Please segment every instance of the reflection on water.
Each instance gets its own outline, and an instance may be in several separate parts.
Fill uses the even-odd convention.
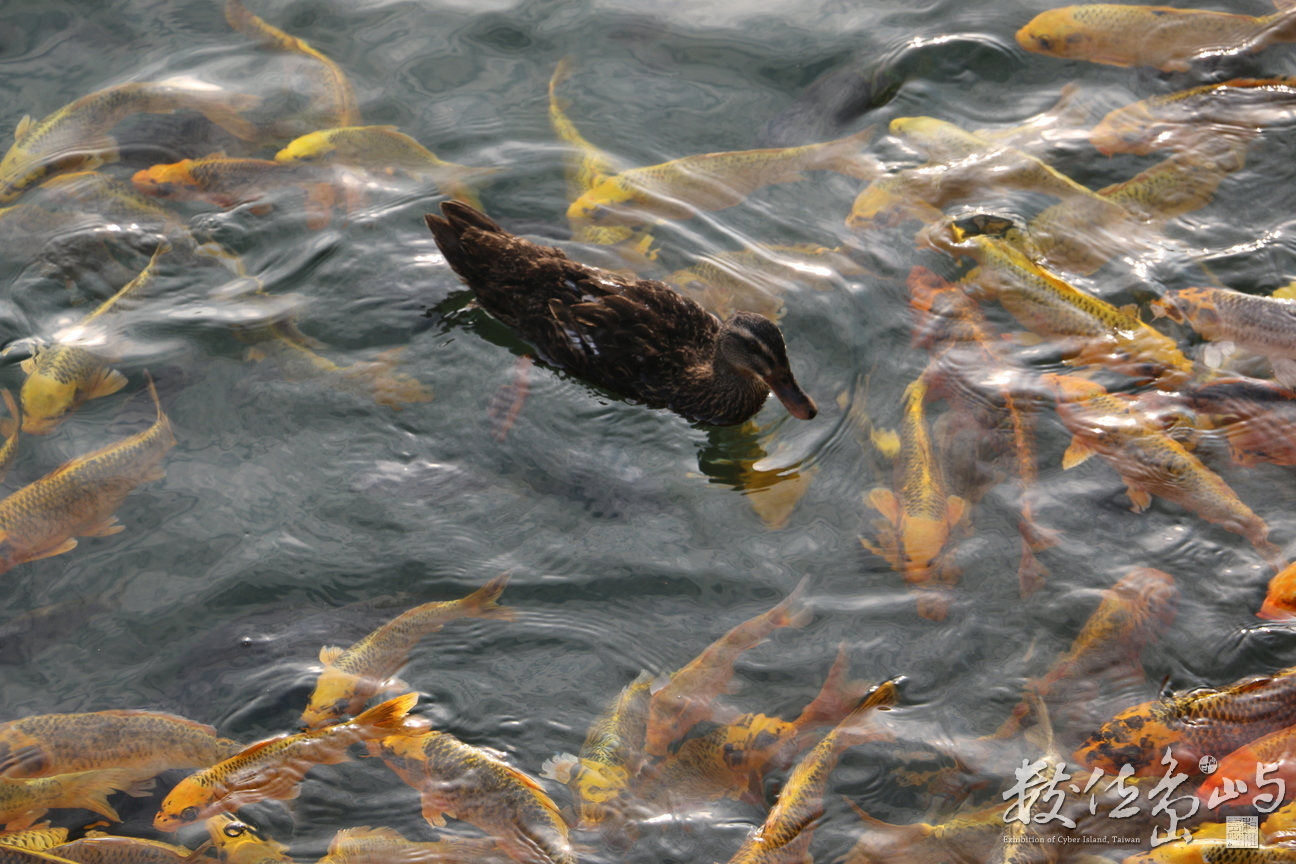
[[[1291,628],[1255,619],[1271,571],[1245,540],[1158,496],[1136,515],[1121,479],[1097,459],[1062,470],[1073,437],[1046,401],[1034,421],[1038,474],[1026,509],[1001,416],[955,419],[957,397],[926,405],[934,453],[958,467],[968,517],[948,518],[942,622],[924,619],[899,567],[864,549],[905,449],[905,391],[927,368],[929,353],[915,344],[907,278],[917,264],[952,282],[967,273],[952,256],[915,245],[915,221],[854,233],[844,224],[864,181],[827,171],[756,190],[741,205],[651,227],[656,258],[635,263],[721,311],[745,305],[780,322],[794,373],[822,413],[800,424],[773,399],[747,426],[714,430],[624,401],[541,364],[519,369],[531,346],[472,304],[422,223],[441,198],[433,182],[377,172],[353,177],[327,202],[293,186],[224,211],[205,200],[158,201],[133,197],[130,176],[155,164],[215,154],[271,158],[281,144],[248,143],[192,112],[135,115],[112,130],[120,159],[101,169],[120,188],[73,175],[20,200],[31,208],[0,215],[0,337],[16,349],[0,359],[0,383],[17,394],[30,345],[80,321],[142,270],[161,236],[172,243],[146,296],[132,301],[114,338],[114,363],[129,385],[87,401],[51,435],[24,436],[8,491],[153,422],[142,373],[152,372],[177,439],[163,479],[139,486],[115,513],[126,530],[11,570],[0,587],[0,716],[138,708],[175,712],[244,742],[294,729],[320,668],[320,647],[351,644],[411,605],[463,596],[504,571],[514,623],[459,621],[417,645],[401,677],[423,696],[417,713],[470,744],[497,749],[532,776],[556,753],[578,753],[589,724],[637,674],[671,674],[734,626],[772,607],[807,575],[812,622],[776,632],[737,659],[728,715],[793,718],[817,696],[844,642],[851,678],[873,683],[903,674],[901,704],[885,716],[897,739],[847,750],[832,775],[812,853],[833,861],[858,841],[862,823],[841,796],[888,823],[934,822],[996,801],[1001,774],[1042,745],[971,743],[1012,716],[1026,681],[1042,682],[1067,748],[1086,737],[1081,727],[1169,687],[1217,686],[1296,663]],[[548,83],[562,58],[571,58],[561,108],[584,137],[621,169],[710,152],[831,140],[875,126],[871,152],[890,170],[919,168],[930,155],[886,129],[894,118],[932,116],[1029,153],[1091,190],[1109,191],[1171,154],[1101,156],[1082,133],[1107,112],[1137,99],[1239,76],[1296,74],[1291,47],[1214,61],[1195,73],[1132,70],[1025,54],[1012,34],[1048,3],[627,2],[275,2],[253,9],[329,56],[352,80],[364,123],[393,125],[449,162],[503,169],[479,189],[484,208],[509,229],[599,266],[626,268],[626,257],[570,241],[564,146],[550,125]],[[13,0],[0,10],[0,129],[114,84],[188,76],[261,98],[257,121],[309,108],[311,64],[251,45],[208,0],[115,4]],[[1144,219],[1118,254],[1071,281],[1118,307],[1209,281],[1264,295],[1296,278],[1289,226],[1291,117],[1275,115],[1236,162],[1208,173],[1167,220]],[[339,828],[388,825],[412,839],[433,839],[415,795],[377,759],[314,769],[291,808],[264,801],[241,813],[306,861],[320,857]],[[581,860],[728,861],[788,778],[785,761],[772,770],[735,793],[702,795],[638,825],[637,840],[577,832]],[[1295,497],[1286,467],[1260,461],[1245,388],[1214,383],[1148,409],[1175,421],[1209,416],[1194,452],[1289,546]],[[1172,574],[1180,596],[1175,622],[1136,651],[1070,680],[1054,665],[1116,583],[1141,566]],[[1016,336],[1026,325],[1002,306],[985,303],[990,338],[1032,373],[1071,371],[1057,342]],[[962,203],[1020,229],[1058,200],[1045,191],[982,184]],[[150,822],[173,771],[150,798],[114,797],[128,834],[153,836]],[[1154,322],[1194,359],[1203,340],[1185,324]],[[1048,575],[1023,599],[1025,549]],[[1118,399],[1141,388],[1111,372],[1098,378]],[[565,785],[544,781],[559,806],[575,806]],[[1100,712],[1081,704],[1101,677]],[[1056,533],[1032,545],[1028,520]],[[1264,375],[1237,355],[1221,363]]]

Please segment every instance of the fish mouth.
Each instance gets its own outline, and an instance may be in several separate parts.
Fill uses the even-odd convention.
[[[803,420],[813,419],[819,413],[815,401],[803,391],[789,372],[776,372],[763,379],[779,400],[794,417]]]

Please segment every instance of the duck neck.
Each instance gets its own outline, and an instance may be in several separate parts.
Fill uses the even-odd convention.
[[[721,346],[718,344],[709,367],[701,369],[693,397],[684,412],[704,422],[720,425],[729,425],[743,421],[756,412],[763,404],[769,392],[768,386],[761,380],[743,371],[724,356]]]

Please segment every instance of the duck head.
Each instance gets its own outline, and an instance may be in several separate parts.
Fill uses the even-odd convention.
[[[818,409],[813,399],[803,392],[797,383],[790,368],[784,340],[778,327],[762,315],[750,312],[736,312],[723,323],[717,342],[716,356],[742,373],[763,380],[792,415],[805,421],[816,417]]]

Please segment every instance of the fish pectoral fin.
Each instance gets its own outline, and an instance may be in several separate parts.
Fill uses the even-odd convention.
[[[1291,389],[1296,389],[1296,360],[1285,358],[1280,358],[1272,361],[1272,365],[1275,376],[1278,382],[1284,387]]]
[[[140,481],[142,483],[159,481],[166,477],[165,469],[159,464],[151,467],[141,476]]]
[[[325,646],[320,649],[319,656],[319,660],[326,665],[331,665],[344,653],[344,649],[338,646]]]
[[[1118,311],[1127,316],[1136,320],[1140,320],[1140,312],[1138,304],[1132,303],[1119,307]]]
[[[107,396],[119,391],[128,383],[126,377],[116,369],[104,368],[99,374],[89,392],[88,398],[93,399]]]
[[[1140,487],[1127,484],[1127,493],[1133,504],[1132,510],[1137,513],[1141,513],[1151,505],[1151,495],[1145,490]]]
[[[1062,467],[1066,470],[1076,467],[1091,458],[1097,451],[1088,443],[1077,437],[1073,437],[1072,442],[1063,454]]]
[[[125,526],[120,523],[116,516],[111,516],[79,532],[80,536],[91,537],[98,537],[109,536],[120,532],[124,530]]]
[[[68,552],[75,548],[79,544],[75,538],[68,538],[59,544],[41,551],[25,559],[31,561],[51,557]]]
[[[960,523],[968,513],[968,504],[966,500],[958,496],[949,496],[947,499],[947,515],[946,513],[947,524],[952,527]]]
[[[23,372],[30,375],[34,370],[36,366],[36,355],[32,356],[20,362],[20,367]]]
[[[422,805],[422,814],[426,821],[432,825],[438,827],[444,827],[445,823],[445,818],[441,809],[434,803],[425,799]]]
[[[33,120],[31,115],[25,115],[19,122],[15,128],[14,136],[15,138],[15,144],[19,144],[25,138],[33,124]]]
[[[884,487],[877,487],[870,491],[866,497],[867,502],[875,509],[879,511],[892,525],[897,525],[900,520],[900,509],[897,499],[892,491]]]

